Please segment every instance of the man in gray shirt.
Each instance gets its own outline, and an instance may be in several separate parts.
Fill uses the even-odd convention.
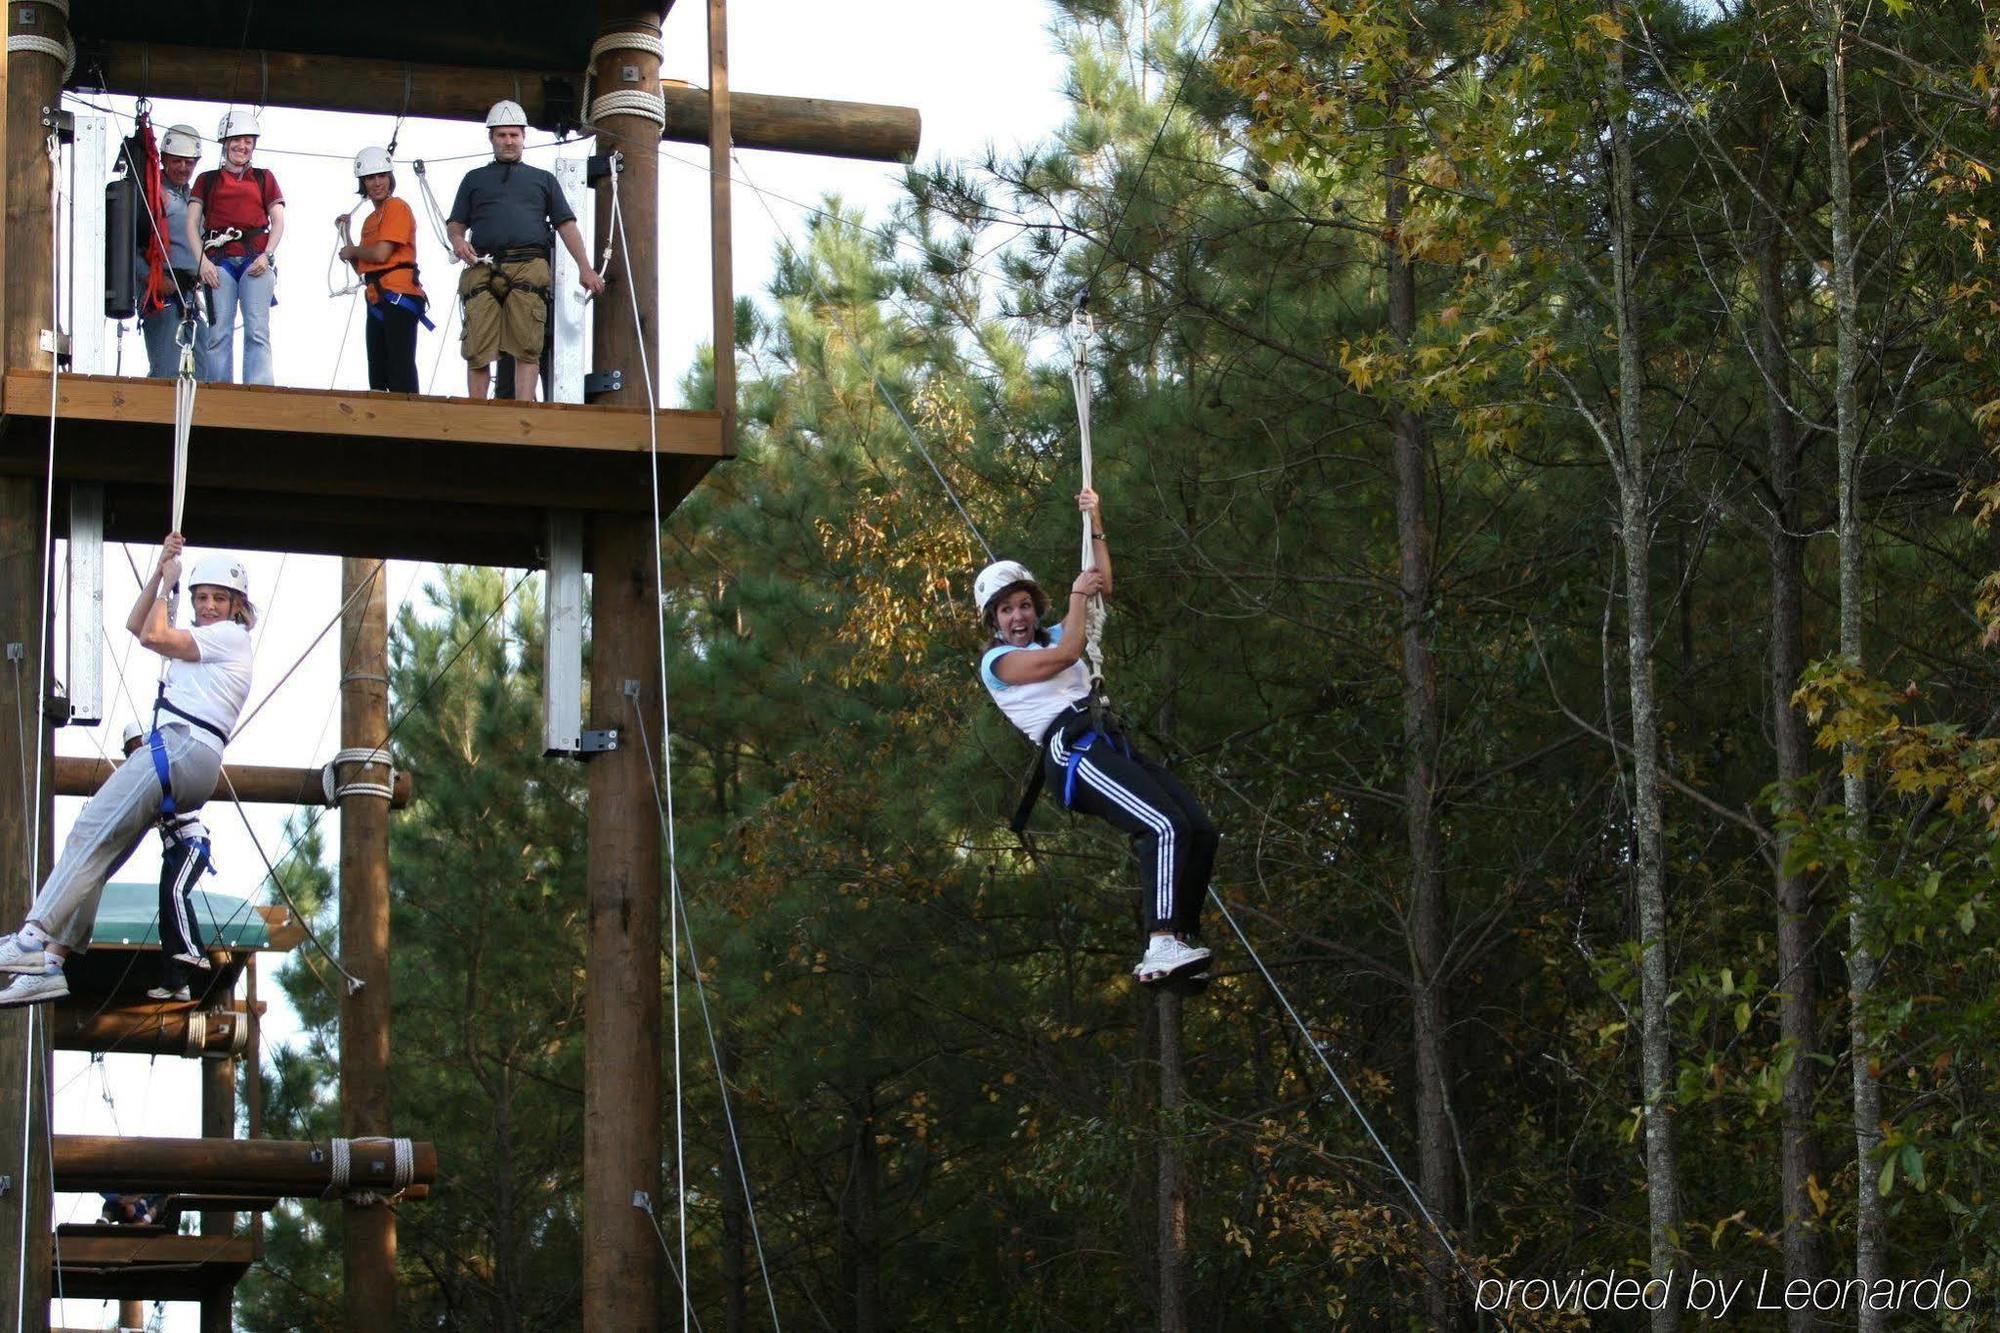
[[[150,376],[170,378],[177,373],[179,362],[177,335],[185,314],[192,316],[191,306],[199,300],[198,258],[188,244],[186,218],[194,169],[202,152],[199,133],[187,125],[174,125],[163,134],[160,151],[164,206],[160,238],[167,251],[167,289],[163,306],[149,313],[143,311],[148,272],[147,249],[153,237],[153,224],[147,220],[142,206],[135,269],[142,310],[140,323],[148,358]],[[198,327],[193,333],[196,377],[207,380],[206,330]]]
[[[469,394],[477,400],[487,398],[493,362],[502,354],[515,359],[514,398],[534,400],[547,324],[553,238],[559,236],[580,270],[579,285],[594,296],[604,289],[603,279],[594,271],[574,217],[553,174],[524,162],[526,113],[513,101],[495,103],[486,120],[494,160],[467,173],[459,186],[446,226],[455,253],[468,266],[458,285],[463,307],[461,346],[468,365]]]

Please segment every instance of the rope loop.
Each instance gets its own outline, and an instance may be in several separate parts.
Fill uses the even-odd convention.
[[[331,807],[347,796],[373,796],[392,801],[397,773],[389,751],[382,747],[357,747],[340,750],[321,770],[322,788],[326,804]],[[340,783],[337,768],[342,765],[353,765],[363,767],[382,767],[388,770],[386,779],[382,781],[355,779]]]
[[[358,1206],[378,1206],[396,1201],[414,1181],[414,1148],[411,1139],[363,1136],[351,1139],[337,1137],[329,1141],[330,1182],[323,1198],[343,1197],[346,1202]],[[392,1173],[388,1194],[372,1188],[353,1189],[352,1150],[356,1144],[388,1144],[391,1150]]]
[[[600,95],[590,104],[585,118],[594,125],[604,118],[613,115],[631,115],[651,121],[664,128],[666,124],[664,97],[662,93],[631,89],[621,89]]]

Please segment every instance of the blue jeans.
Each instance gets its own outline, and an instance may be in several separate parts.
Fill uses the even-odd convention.
[[[181,310],[176,297],[169,296],[163,310],[140,321],[149,364],[148,375],[158,378],[172,378],[177,374],[179,366],[179,350],[177,334],[181,321]],[[215,378],[209,371],[208,337],[210,332],[205,324],[197,323],[194,330],[194,348],[195,372],[198,379],[209,382]]]
[[[207,379],[227,383],[235,378],[235,333],[239,312],[244,331],[243,384],[274,384],[270,334],[270,313],[275,297],[276,272],[273,267],[256,277],[236,275],[228,261],[215,262],[221,280],[214,290],[216,320],[209,332]]]

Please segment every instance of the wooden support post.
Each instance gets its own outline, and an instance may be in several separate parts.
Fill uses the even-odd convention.
[[[619,747],[590,760],[586,1011],[583,1324],[587,1333],[659,1327],[660,1255],[651,1219],[635,1203],[635,1192],[660,1205],[661,871],[658,815],[646,757],[660,727],[657,535],[648,516],[597,514],[591,542],[593,632],[589,726],[619,731]],[[599,151],[626,150],[619,190],[625,233],[613,287],[593,305],[597,369],[622,368],[625,386],[611,401],[644,405],[647,392],[639,377],[641,339],[658,373],[656,346],[658,185],[657,125],[637,115],[602,116]],[[657,89],[658,59],[638,50],[613,50],[599,58],[597,89]],[[660,13],[623,0],[599,0],[605,30],[660,35]],[[597,212],[601,229],[612,223],[609,190],[601,187]],[[628,266],[640,313],[636,330],[625,284]],[[637,70],[637,81],[622,78],[625,66]]]
[[[733,274],[732,169],[732,123],[728,73],[727,0],[708,0],[709,76],[709,133],[711,206],[713,329],[715,407],[722,415],[722,438],[725,451],[735,453],[735,424],[737,400]]]
[[[50,861],[53,791],[45,780],[38,801],[14,786],[20,774],[46,768],[51,749],[44,713],[47,658],[42,649],[50,611],[42,561],[50,536],[43,523],[44,490],[40,474],[30,479],[0,479],[0,774],[9,792],[0,805],[0,929],[12,929],[21,919]],[[58,56],[25,50],[4,56],[6,246],[0,260],[0,365],[48,369],[52,359],[40,350],[40,332],[50,324],[54,279],[49,165],[41,109],[57,105],[63,63]],[[45,1021],[15,1010],[0,1018],[0,1171],[12,1181],[0,1207],[0,1327],[46,1327],[50,1287],[50,1178],[44,1152],[49,1063]],[[36,35],[59,43],[67,38],[65,12],[48,3],[11,3],[6,6],[8,35]],[[31,1071],[37,1096],[25,1097]]]
[[[202,1106],[202,1131],[204,1139],[235,1139],[237,1101],[235,1086],[237,1063],[234,1059],[201,1060]],[[200,1333],[231,1333],[233,1326],[233,1292],[218,1291],[202,1297],[200,1311]],[[201,1215],[201,1233],[204,1238],[230,1236],[234,1231],[235,1213],[226,1211],[203,1211]]]
[[[393,1133],[389,1079],[390,1029],[388,847],[388,802],[375,794],[355,793],[341,797],[340,931],[342,964],[364,984],[341,998],[341,1130],[347,1137],[382,1136]],[[343,750],[386,747],[388,735],[387,602],[383,560],[349,557],[342,560],[343,614],[341,628],[341,741]],[[344,1206],[344,1325],[353,1329],[388,1329],[395,1325],[395,1213],[377,1203],[358,1204],[350,1199]],[[385,782],[387,764],[347,764],[336,767],[340,782]]]
[[[146,1324],[145,1305],[144,1301],[127,1299],[120,1302],[119,1321],[119,1330],[144,1330]]]

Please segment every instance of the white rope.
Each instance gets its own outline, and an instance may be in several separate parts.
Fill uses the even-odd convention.
[[[66,39],[60,41],[31,34],[17,34],[7,37],[7,50],[10,54],[20,52],[43,54],[62,62],[63,68],[60,80],[66,83],[74,71],[76,60],[76,52],[73,43]],[[40,0],[46,4],[50,0]]]
[[[1078,421],[1082,489],[1093,490],[1093,454],[1091,434],[1091,377],[1089,351],[1095,327],[1088,313],[1080,307],[1073,313],[1069,336],[1072,353],[1071,379]],[[1097,592],[1087,599],[1084,650],[1093,687],[1101,689],[1104,671],[1102,641],[1106,612],[1103,595]],[[1101,518],[1086,510],[1081,516],[1081,569],[1088,571],[1098,568],[1093,538],[1095,525]]]
[[[28,882],[39,882],[44,738],[46,724],[43,702],[46,696],[49,628],[52,617],[44,612],[39,618],[41,622],[33,704],[35,757],[32,790],[23,810],[31,827]],[[29,1128],[32,1124],[35,1015],[31,1007],[24,1032],[23,1140],[18,1189],[21,1200],[19,1250],[17,1261],[17,1333],[26,1326],[25,1285],[29,1187]],[[60,355],[51,353],[49,426],[44,488],[42,591],[49,587],[54,544],[53,509],[56,434],[59,401]],[[52,133],[45,140],[50,169],[50,274],[60,271],[60,140]],[[51,282],[51,329],[59,329],[60,294]],[[16,668],[17,708],[20,674]]]
[[[199,333],[196,323],[184,318],[177,327],[175,335],[179,350],[178,370],[175,379],[175,412],[172,461],[172,494],[169,532],[181,532],[183,527],[190,441],[198,383],[195,366],[194,339]]]
[[[590,50],[584,73],[582,103],[587,121],[595,125],[602,117],[618,114],[639,116],[665,127],[664,92],[659,90],[619,89],[604,93],[592,100],[590,96],[595,79],[596,64],[600,56],[615,51],[630,50],[650,55],[663,62],[665,57],[665,43],[659,34],[633,31],[609,33],[598,38]]]
[[[204,1055],[207,1037],[207,1015],[204,1011],[197,1010],[187,1013],[184,1053],[188,1058],[198,1058]]]
[[[329,1145],[330,1177],[327,1197],[346,1192],[351,1174],[351,1140],[344,1138],[332,1138]]]
[[[677,1210],[682,1273],[686,1271],[687,1234],[679,976],[679,948],[680,892],[671,786],[671,755],[667,748],[671,734],[666,655],[665,599],[656,586],[655,599],[657,645],[662,712],[662,756],[666,809],[669,886],[671,996],[673,1012],[674,1102]],[[613,226],[618,238],[648,406],[650,480],[656,581],[664,567],[656,396],[651,373],[646,331],[639,308],[619,193],[619,173],[615,168],[610,175]],[[683,1329],[687,1328],[692,1314],[691,1297],[682,1283]]]
[[[447,227],[447,220],[430,186],[424,159],[416,159],[412,163],[426,208],[426,212],[434,231],[435,238],[448,255],[448,263],[455,264],[461,262],[452,244]]]
[[[665,129],[664,94],[633,89],[622,89],[603,94],[590,104],[586,117],[594,126],[610,115],[631,115],[652,121]]]
[[[335,218],[336,242],[330,253],[326,276],[329,300],[351,295],[365,289],[366,283],[349,262],[340,259],[340,250],[353,243],[351,231],[352,221],[362,204],[368,202],[365,197],[344,213]],[[342,285],[337,274],[343,269],[354,274],[355,281]]]
[[[384,747],[342,748],[322,769],[322,785],[327,805],[332,806],[345,797],[351,795],[380,797],[385,800],[393,800],[396,772],[389,751]],[[385,767],[388,771],[386,779],[381,782],[355,779],[342,783],[338,781],[337,766],[350,764],[362,767]]]

